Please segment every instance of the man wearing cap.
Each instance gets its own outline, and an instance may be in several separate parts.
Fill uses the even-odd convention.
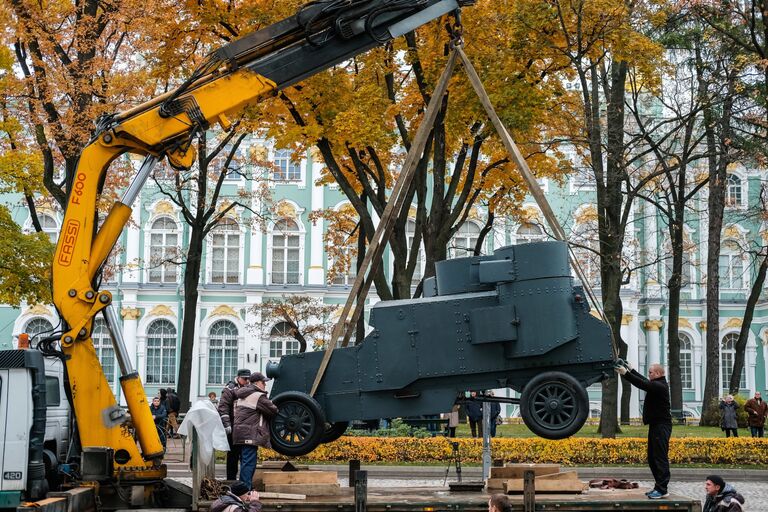
[[[236,480],[240,458],[240,448],[233,443],[232,433],[234,414],[234,404],[236,400],[235,394],[236,390],[248,384],[248,379],[250,376],[250,370],[246,369],[239,369],[234,380],[227,383],[221,393],[221,397],[218,404],[217,409],[227,434],[230,450],[227,454],[226,470],[227,480]]]
[[[742,512],[745,501],[744,497],[736,491],[732,485],[726,484],[723,478],[718,475],[711,475],[706,478],[705,485],[706,498],[702,512]]]
[[[259,492],[252,490],[242,482],[237,481],[229,486],[229,490],[223,494],[211,504],[210,512],[261,512],[262,506],[259,500]]]
[[[253,372],[249,378],[249,384],[236,390],[235,394],[237,398],[235,403],[233,437],[234,444],[240,446],[241,454],[240,481],[251,487],[257,462],[259,445],[271,449],[269,421],[278,411],[277,407],[268,399],[266,389],[267,378],[261,372]]]

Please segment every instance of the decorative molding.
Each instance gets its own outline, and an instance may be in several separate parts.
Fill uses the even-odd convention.
[[[697,325],[701,331],[706,331],[707,327],[707,322],[705,321],[699,321]]]
[[[643,327],[648,331],[659,331],[663,325],[663,321],[659,319],[655,319],[657,320],[647,320],[643,323]]]
[[[634,318],[632,314],[624,314],[623,316],[622,314],[621,325],[629,325],[633,319]]]
[[[598,219],[598,214],[597,209],[595,205],[590,204],[578,209],[574,217],[578,224],[595,221]]]
[[[163,305],[158,305],[151,309],[147,316],[176,316],[169,306]]]
[[[526,205],[522,208],[520,217],[524,222],[533,223],[541,223],[541,215],[538,209],[531,205]]]
[[[686,318],[679,318],[678,321],[678,327],[682,327],[686,328],[693,329],[693,327],[689,320]]]
[[[276,207],[276,213],[278,217],[294,219],[297,217],[297,211],[295,207],[290,203],[286,201],[281,201]]]
[[[763,339],[762,341],[764,346],[768,347],[768,330],[765,330],[763,334]]]
[[[727,322],[723,325],[723,329],[734,328],[741,328],[742,324],[742,319],[734,317],[730,318],[729,318]]]
[[[121,311],[121,316],[126,320],[138,320],[141,316],[141,310],[138,308],[132,308],[124,307]]]
[[[726,227],[724,231],[724,237],[727,238],[732,238],[737,239],[741,238],[742,234],[740,230],[736,227],[732,225],[727,227]]]
[[[166,200],[162,200],[157,202],[152,212],[158,215],[163,214],[175,215],[175,210],[171,202]]]
[[[208,315],[212,317],[217,316],[231,316],[239,318],[238,313],[231,307],[227,305],[219,305]]]
[[[45,305],[41,304],[36,304],[31,306],[25,311],[24,315],[37,316],[51,316],[51,312]]]

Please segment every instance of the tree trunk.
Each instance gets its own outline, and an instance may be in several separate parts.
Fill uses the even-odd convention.
[[[740,378],[745,362],[745,351],[756,305],[762,293],[768,267],[768,248],[767,246],[766,253],[762,258],[755,280],[751,288],[737,342],[736,341],[733,369],[729,385],[729,393],[734,395],[738,393],[740,389]]]
[[[668,334],[667,338],[668,350],[668,365],[667,373],[670,387],[671,409],[676,410],[682,410],[682,385],[680,359],[679,321],[683,258],[683,223],[679,216],[684,208],[679,208],[680,204],[676,204],[675,219],[670,219],[670,237],[672,253],[672,270],[667,284],[669,293],[668,306]]]
[[[196,317],[201,264],[201,256],[203,248],[203,242],[202,227],[196,226],[191,226],[191,233],[186,255],[186,264],[184,270],[184,304],[179,361],[179,368],[177,382],[177,392],[181,405],[181,412],[186,412],[189,408],[192,395],[191,388],[191,380],[195,331],[197,325]]]

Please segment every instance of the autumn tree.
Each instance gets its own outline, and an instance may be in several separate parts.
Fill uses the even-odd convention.
[[[332,314],[338,309],[338,305],[325,304],[322,299],[304,295],[284,295],[279,298],[268,298],[261,303],[253,306],[252,311],[261,319],[259,328],[264,337],[269,337],[275,324],[281,324],[284,329],[283,334],[295,339],[299,345],[299,352],[304,353],[310,345],[313,350],[322,349],[327,342],[334,324]]]

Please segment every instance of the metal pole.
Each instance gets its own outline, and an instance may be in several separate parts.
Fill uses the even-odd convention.
[[[137,174],[124,194],[121,203],[130,207],[134,202],[156,164],[158,163],[160,157],[153,155],[147,155],[144,160]]]
[[[524,512],[535,512],[535,472],[531,470],[526,470],[524,473],[523,497],[524,507]]]
[[[490,435],[491,431],[490,424],[490,402],[483,402],[482,407],[482,431],[483,429],[482,467],[483,481],[489,478],[491,463],[491,456]]]
[[[355,512],[367,512],[367,470],[357,470],[355,478]]]
[[[117,361],[120,368],[121,376],[125,376],[135,372],[127,350],[125,344],[122,332],[119,326],[119,320],[116,311],[111,303],[103,311],[104,316],[107,328],[109,332]]]
[[[348,487],[355,487],[356,478],[356,474],[360,469],[360,460],[354,459],[349,461],[349,468]]]

